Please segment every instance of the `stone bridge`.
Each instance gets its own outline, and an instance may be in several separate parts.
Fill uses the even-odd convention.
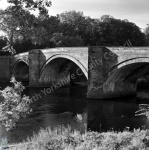
[[[80,84],[87,86],[87,97],[90,98],[100,99],[127,96],[136,94],[137,86],[137,80],[141,77],[149,73],[149,47],[81,47],[69,48],[63,47],[65,48],[54,48],[46,49],[32,50],[28,53],[24,53],[16,55],[10,57],[2,56],[0,58],[0,80],[10,80],[10,76],[15,76],[18,80],[25,81],[29,81],[29,86],[36,87],[50,87],[50,90],[55,90],[60,87],[66,85]]]

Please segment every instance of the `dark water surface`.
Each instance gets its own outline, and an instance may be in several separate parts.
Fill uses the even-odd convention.
[[[139,98],[123,98],[107,100],[100,100],[86,99],[86,87],[76,86],[72,86],[70,87],[65,87],[58,89],[51,93],[44,94],[44,88],[26,88],[25,94],[31,97],[35,96],[39,98],[39,100],[33,103],[32,106],[33,112],[25,118],[20,119],[15,129],[7,132],[3,127],[0,127],[0,137],[6,137],[9,143],[15,143],[20,142],[33,135],[33,133],[37,133],[41,128],[45,128],[51,125],[51,128],[55,127],[59,125],[66,125],[64,126],[70,125],[72,128],[80,130],[83,133],[86,125],[88,130],[100,131],[115,130],[119,131],[129,127],[131,131],[134,128],[145,128],[149,129],[149,120],[144,116],[135,117],[135,113],[139,108],[139,104],[144,103],[149,103],[149,93],[144,91],[145,92],[139,92],[138,95]]]

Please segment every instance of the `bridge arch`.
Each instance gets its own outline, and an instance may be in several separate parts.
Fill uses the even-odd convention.
[[[118,69],[123,68],[121,67],[126,66],[130,64],[137,63],[142,63],[142,62],[146,63],[144,62],[149,63],[149,57],[138,57],[134,58],[128,59],[117,64],[112,67],[107,71],[106,75],[110,75],[115,71]]]
[[[57,82],[61,80],[65,80],[67,78],[72,75],[74,75],[74,78],[79,77],[83,79],[84,80],[88,80],[88,73],[87,68],[85,68],[81,62],[75,58],[71,56],[64,54],[56,54],[51,57],[45,62],[41,68],[40,73],[40,77],[39,82],[42,83],[47,83],[45,84],[53,83]]]
[[[118,97],[130,95],[136,94],[137,90],[137,80],[143,76],[149,74],[149,57],[142,57],[140,58],[130,59],[125,61],[118,64],[109,71],[107,75],[107,79],[104,84],[103,87],[104,93],[108,94],[107,95],[107,97],[112,97],[113,94],[113,97]]]
[[[12,76],[14,76],[17,80],[24,81],[29,81],[29,66],[28,62],[25,61],[21,59],[20,59],[16,61],[13,67],[12,72]]]
[[[83,72],[87,79],[88,79],[88,71],[87,70],[80,61],[73,57],[68,55],[61,54],[57,54],[49,58],[46,62],[46,64],[45,62],[41,69],[40,74],[41,75],[44,69],[47,65],[48,63],[57,58],[63,58],[71,60],[73,62],[80,67],[80,68]]]

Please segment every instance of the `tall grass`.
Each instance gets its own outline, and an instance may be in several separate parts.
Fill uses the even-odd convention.
[[[20,144],[12,145],[14,146],[9,146],[9,149],[14,150],[146,150],[148,146],[149,142],[149,132],[148,130],[144,130],[136,129],[138,130],[130,131],[126,130],[122,132],[115,132],[113,131],[100,133],[98,132],[94,132],[88,131],[83,134],[76,130],[72,131],[70,127],[64,128],[66,127],[61,126],[52,130],[50,127],[46,128],[45,130],[41,129],[39,133],[30,138],[25,142]]]

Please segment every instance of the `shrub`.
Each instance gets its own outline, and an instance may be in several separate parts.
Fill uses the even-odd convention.
[[[16,123],[19,119],[20,117],[24,117],[29,113],[31,112],[30,106],[31,102],[31,98],[30,100],[29,97],[25,95],[22,96],[22,93],[25,88],[21,83],[16,81],[15,78],[12,78],[10,82],[14,85],[11,87],[7,86],[4,90],[0,90],[0,96],[2,100],[2,102],[0,104],[0,123],[6,127],[6,130],[10,130],[11,128],[15,127]]]

